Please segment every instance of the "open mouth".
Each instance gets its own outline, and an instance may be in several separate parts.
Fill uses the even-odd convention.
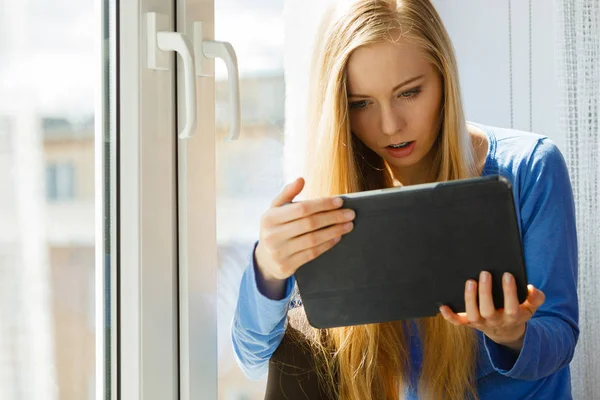
[[[389,148],[395,149],[399,149],[407,147],[412,143],[414,142],[412,141],[408,141],[410,142],[405,142],[397,144],[391,145],[386,146]]]

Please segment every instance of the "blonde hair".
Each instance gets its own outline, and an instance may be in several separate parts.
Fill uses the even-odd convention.
[[[351,133],[346,92],[346,66],[351,53],[361,46],[392,39],[391,33],[398,31],[402,37],[419,45],[441,75],[443,93],[439,135],[436,142],[431,181],[445,181],[477,176],[474,152],[467,129],[460,95],[457,66],[451,42],[439,16],[429,0],[353,0],[331,9],[323,20],[315,47],[309,95],[307,162],[305,166],[306,194],[309,199],[393,186],[394,177],[387,163]],[[406,390],[411,367],[407,339],[409,325],[405,321],[319,330],[310,327],[304,318],[303,329],[310,332],[311,347],[320,361],[319,375],[336,399],[399,399],[402,391]],[[439,315],[415,321],[422,342],[423,360],[418,390],[420,399],[452,399],[476,398],[475,368],[478,351],[476,334],[472,328],[452,326]]]

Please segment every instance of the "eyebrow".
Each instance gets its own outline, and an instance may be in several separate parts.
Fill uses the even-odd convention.
[[[421,75],[411,78],[403,82],[396,86],[392,89],[392,92],[394,92],[400,88],[409,84],[415,81],[424,77],[426,75],[422,74]],[[347,98],[366,98],[370,97],[370,96],[358,94],[353,94],[349,93]]]

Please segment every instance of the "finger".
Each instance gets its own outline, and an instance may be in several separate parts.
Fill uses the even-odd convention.
[[[318,213],[339,209],[343,205],[343,200],[338,197],[332,197],[328,198],[324,198],[304,201],[287,205],[283,207],[279,207],[269,210],[267,219],[270,225],[279,225],[300,219]]]
[[[524,309],[533,315],[545,301],[545,294],[541,290],[537,289],[532,285],[528,285],[528,296],[524,303],[521,306],[522,309]]]
[[[316,231],[307,233],[289,240],[281,247],[279,257],[289,257],[296,253],[318,246],[335,238],[340,237],[350,232],[353,228],[353,222],[349,222],[345,224],[338,224]]]
[[[322,236],[307,236],[301,241],[296,243],[290,247],[291,239],[299,237],[311,232],[313,232],[337,225],[343,225],[351,222],[354,218],[355,214],[353,210],[346,209],[344,210],[337,210],[315,214],[311,216],[272,227],[266,231],[262,241],[268,244],[270,248],[278,248],[284,246],[288,249],[281,251],[278,257],[286,257],[294,253],[319,244],[321,243],[313,240],[319,240]],[[343,226],[339,226],[338,232],[339,236],[348,232]],[[328,240],[335,237],[324,233],[323,240]],[[351,229],[352,225],[345,226]]]
[[[472,323],[476,323],[480,321],[481,317],[477,303],[477,283],[473,280],[468,280],[465,285],[465,292],[464,296],[465,298],[465,305],[467,320]]]
[[[495,306],[493,301],[492,290],[492,277],[490,273],[486,271],[482,271],[480,275],[479,294],[479,309],[481,316],[485,319],[493,319],[496,315],[496,311]]]
[[[281,225],[274,229],[274,231],[280,233],[281,237],[293,238],[311,232],[337,224],[342,224],[353,221],[355,217],[355,211],[348,209],[340,209],[337,210],[322,212]]]
[[[292,201],[302,190],[304,186],[305,182],[303,178],[298,178],[285,186],[282,190],[273,200],[270,207],[279,207],[287,203]]]
[[[468,324],[469,322],[465,313],[456,314],[447,306],[441,306],[440,311],[445,320],[457,326]]]
[[[509,273],[505,273],[503,276],[503,283],[504,305],[504,315],[514,320],[518,316],[519,310],[519,302],[516,287],[516,283],[513,275]]]
[[[294,270],[298,269],[302,266],[318,257],[336,245],[340,241],[341,237],[337,237],[332,239],[313,247],[303,250],[292,255],[288,260],[289,265],[293,266]]]

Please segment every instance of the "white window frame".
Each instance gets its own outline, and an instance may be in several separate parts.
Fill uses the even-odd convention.
[[[118,277],[119,283],[118,356],[118,390],[120,399],[177,399],[177,292],[176,265],[177,261],[175,139],[174,58],[171,54],[171,68],[167,71],[157,71],[146,68],[145,53],[145,9],[169,15],[173,27],[174,3],[163,0],[119,1],[118,36],[118,88],[119,114],[117,124],[119,155],[119,232]]]
[[[104,22],[109,17],[116,27],[114,37],[98,45],[98,59],[101,64],[110,53],[112,79],[106,79],[100,66],[98,73],[102,77],[96,111],[96,208],[97,222],[96,317],[97,328],[96,399],[130,399],[217,399],[216,269],[217,265],[215,158],[215,120],[214,77],[198,77],[196,83],[197,114],[198,120],[194,136],[184,142],[177,138],[178,126],[183,126],[183,95],[181,63],[174,53],[169,55],[171,65],[168,71],[150,70],[146,64],[146,12],[164,13],[171,22],[170,31],[189,33],[193,21],[203,21],[205,40],[214,38],[214,0],[114,0],[112,9],[106,11],[101,0],[97,0],[97,10]],[[110,199],[104,199],[104,169],[107,152],[117,157],[110,171]],[[110,366],[111,387],[107,389],[105,372],[109,366],[105,354],[107,343],[111,344]],[[181,212],[182,192],[190,207],[186,217]],[[108,84],[117,101],[112,106],[104,103],[109,93]],[[103,252],[109,239],[111,252],[108,263]],[[110,329],[105,331],[107,307],[110,307]],[[214,61],[204,61],[206,67],[214,71]],[[114,222],[107,233],[106,218]],[[110,203],[111,215],[106,215],[106,202]],[[108,289],[111,293],[109,304],[104,300]],[[183,177],[184,163],[190,173]],[[190,245],[182,248],[184,236]],[[187,268],[183,268],[182,261],[187,261]],[[104,145],[109,138],[110,148]]]

